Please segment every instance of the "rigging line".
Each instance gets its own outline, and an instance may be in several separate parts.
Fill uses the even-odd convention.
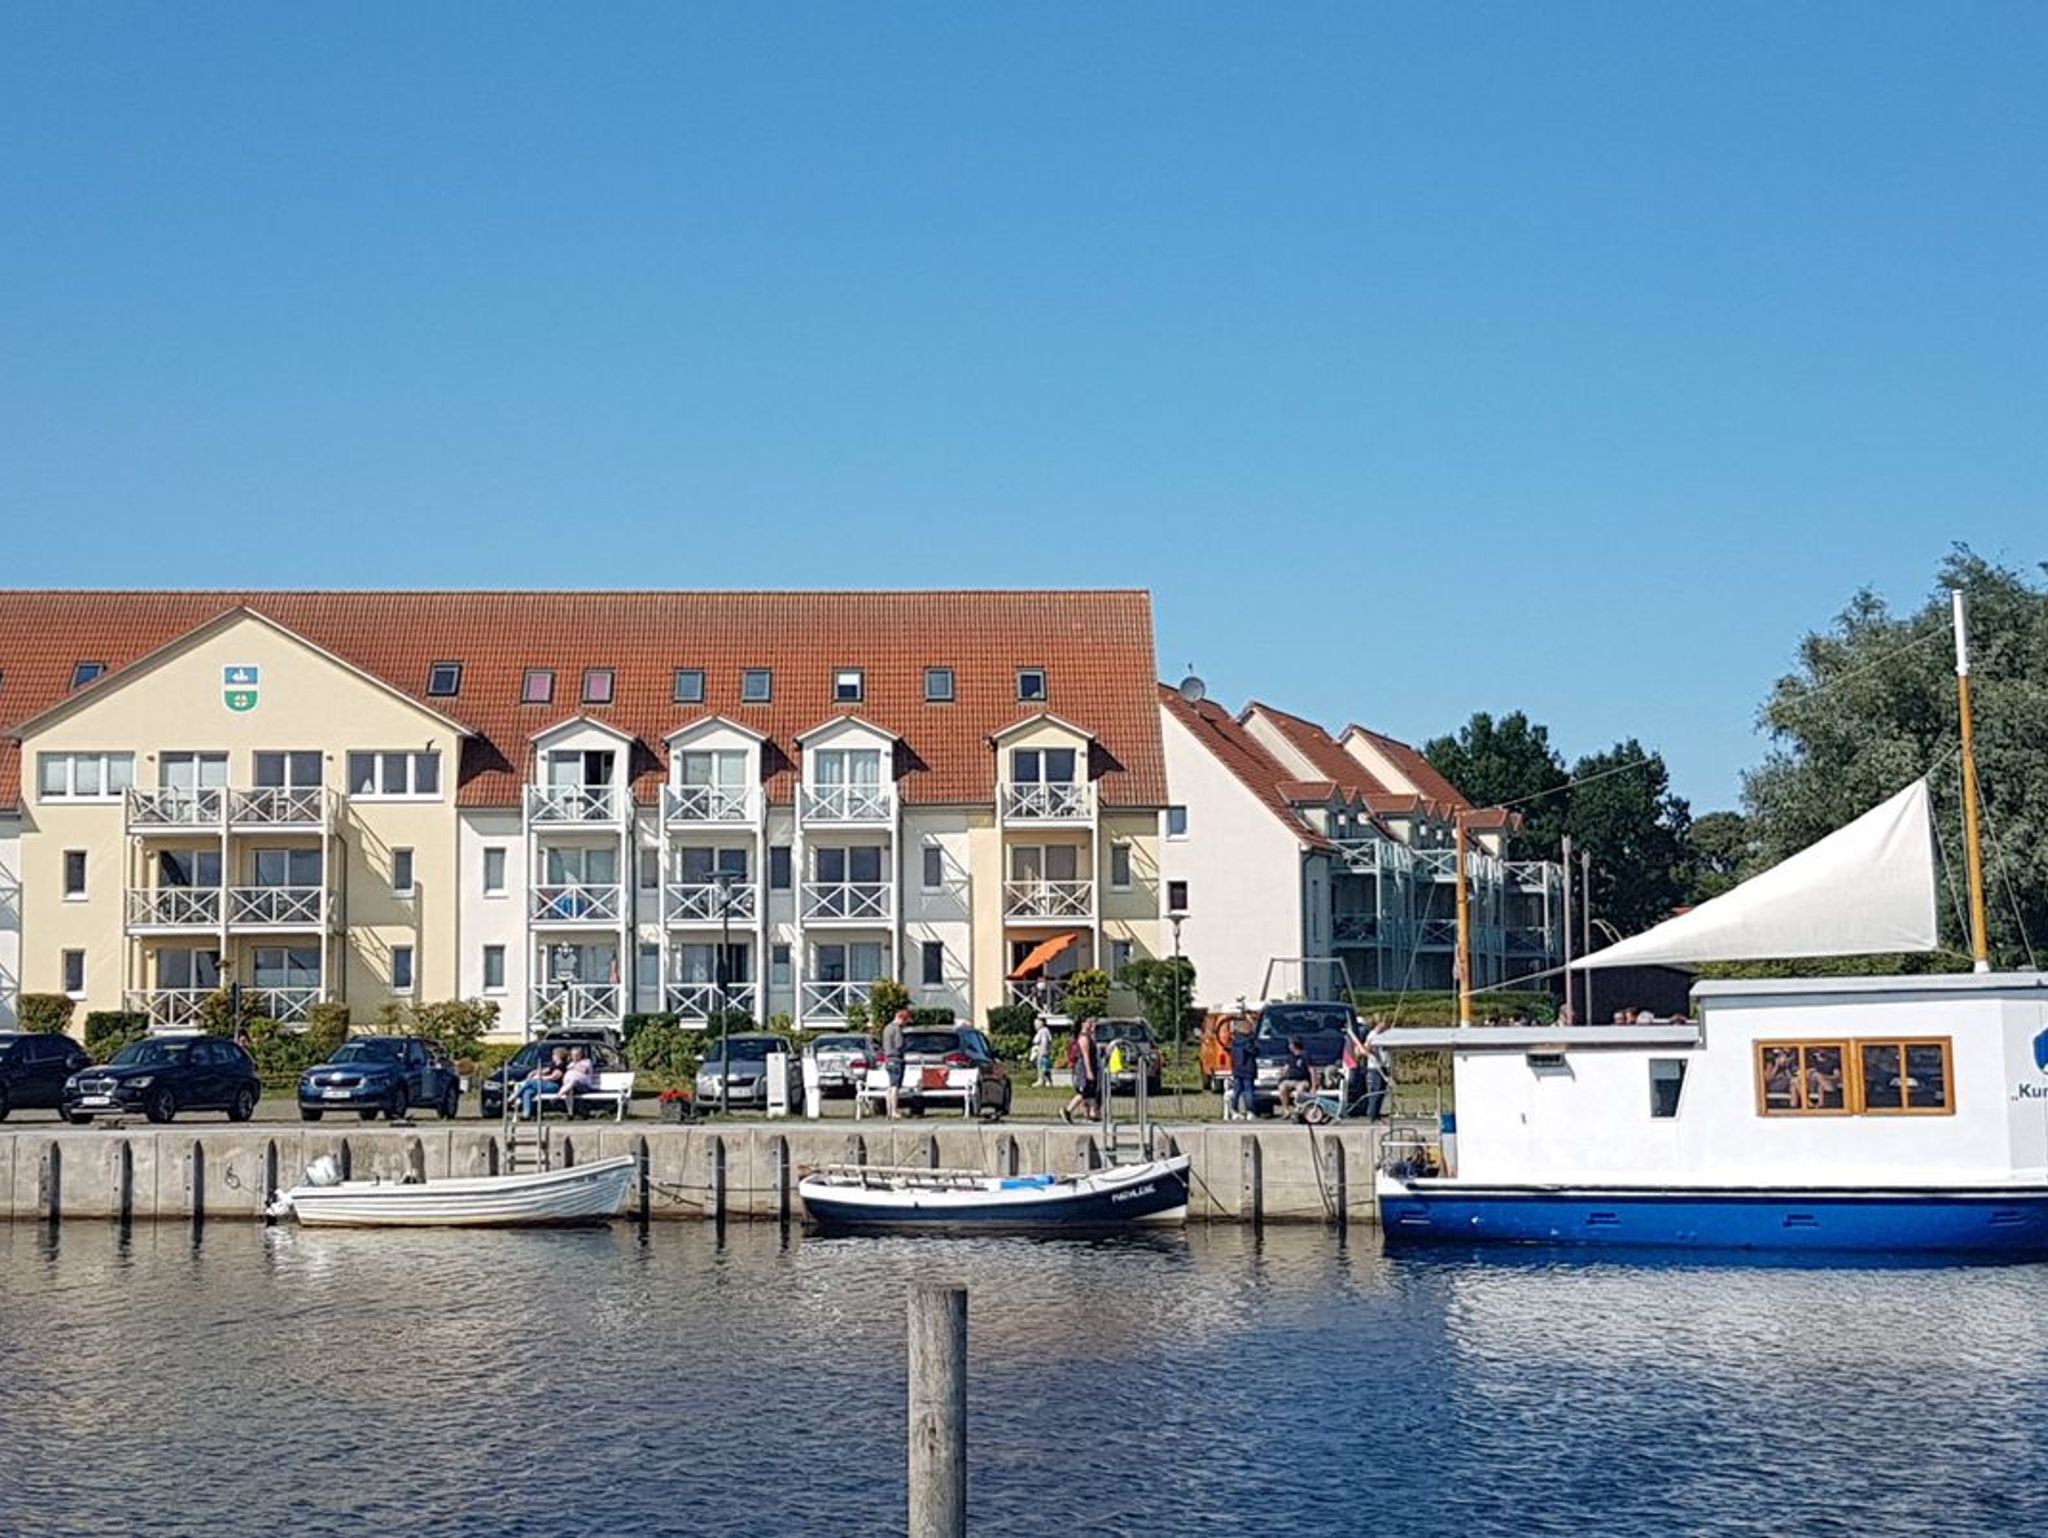
[[[1952,632],[1944,624],[1911,641],[1905,642],[1860,666],[1816,684],[1793,703],[1800,706],[1824,697],[1833,690],[1867,675],[1920,648],[1938,641],[1952,640]]]
[[[1967,937],[1970,932],[1968,919],[1964,912],[1950,863],[1942,840],[1937,835],[1933,840],[1941,865],[1944,881],[1948,889],[1960,933]]]
[[[2038,970],[2038,961],[2007,866],[2000,852],[2001,843],[1991,815],[1988,797],[1980,798],[1980,808],[1984,816],[1994,865],[1997,869],[2000,883],[2005,890],[2027,956],[2029,970]]]

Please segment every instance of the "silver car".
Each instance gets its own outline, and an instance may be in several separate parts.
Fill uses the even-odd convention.
[[[749,1033],[730,1036],[731,1067],[728,1075],[718,1045],[714,1044],[703,1059],[695,1082],[698,1105],[716,1109],[722,1102],[731,1107],[765,1108],[769,1102],[769,1056],[774,1053],[784,1054],[786,1062],[784,1084],[790,1106],[802,1104],[797,1054],[786,1038],[765,1034]]]
[[[820,1091],[826,1095],[853,1095],[869,1069],[880,1063],[879,1046],[874,1036],[852,1033],[821,1036],[804,1046],[805,1055],[816,1063]]]

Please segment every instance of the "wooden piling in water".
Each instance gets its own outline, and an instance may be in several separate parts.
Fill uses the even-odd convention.
[[[967,1290],[964,1285],[922,1282],[911,1285],[908,1312],[908,1538],[964,1538],[966,1531],[966,1384]]]

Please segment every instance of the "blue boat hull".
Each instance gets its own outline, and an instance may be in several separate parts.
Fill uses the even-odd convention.
[[[1460,1189],[1454,1180],[1383,1189],[1378,1202],[1387,1243],[1500,1243],[1841,1253],[2048,1256],[2048,1188],[1963,1190],[1801,1191],[1560,1188],[1495,1186]]]

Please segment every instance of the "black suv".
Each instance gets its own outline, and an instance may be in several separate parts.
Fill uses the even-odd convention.
[[[904,1108],[914,1115],[924,1114],[918,1088],[924,1068],[974,1067],[980,1071],[977,1094],[979,1112],[993,1121],[1010,1114],[1015,1089],[1006,1067],[983,1032],[970,1027],[911,1027],[904,1030],[905,1070],[900,1099]]]
[[[1279,1085],[1290,1054],[1290,1040],[1300,1038],[1310,1068],[1319,1071],[1341,1062],[1347,1033],[1357,1029],[1357,1015],[1350,1005],[1332,1002],[1280,1002],[1267,1004],[1260,1009],[1252,1036],[1258,1065],[1254,1102],[1261,1112],[1277,1105]]]
[[[13,1109],[57,1109],[62,1116],[65,1083],[72,1073],[91,1064],[91,1056],[67,1034],[21,1033],[0,1033],[0,1120],[4,1120]]]
[[[326,1062],[305,1071],[298,1082],[297,1096],[301,1119],[318,1122],[327,1111],[356,1110],[364,1121],[374,1119],[380,1112],[397,1121],[413,1106],[435,1109],[444,1120],[457,1115],[462,1084],[453,1064],[438,1044],[419,1037],[364,1036],[345,1041]]]
[[[501,1117],[508,1084],[515,1086],[537,1067],[546,1062],[556,1048],[573,1049],[581,1047],[587,1051],[598,1073],[628,1071],[628,1065],[611,1032],[568,1028],[555,1031],[524,1045],[507,1063],[484,1078],[479,1088],[480,1114],[487,1119]]]
[[[152,1122],[169,1122],[182,1110],[224,1110],[233,1122],[251,1119],[261,1094],[261,1081],[251,1057],[233,1042],[208,1035],[149,1037],[123,1046],[108,1064],[80,1069],[66,1083],[62,1110],[71,1122],[87,1123],[97,1115],[123,1114],[139,1110]]]

